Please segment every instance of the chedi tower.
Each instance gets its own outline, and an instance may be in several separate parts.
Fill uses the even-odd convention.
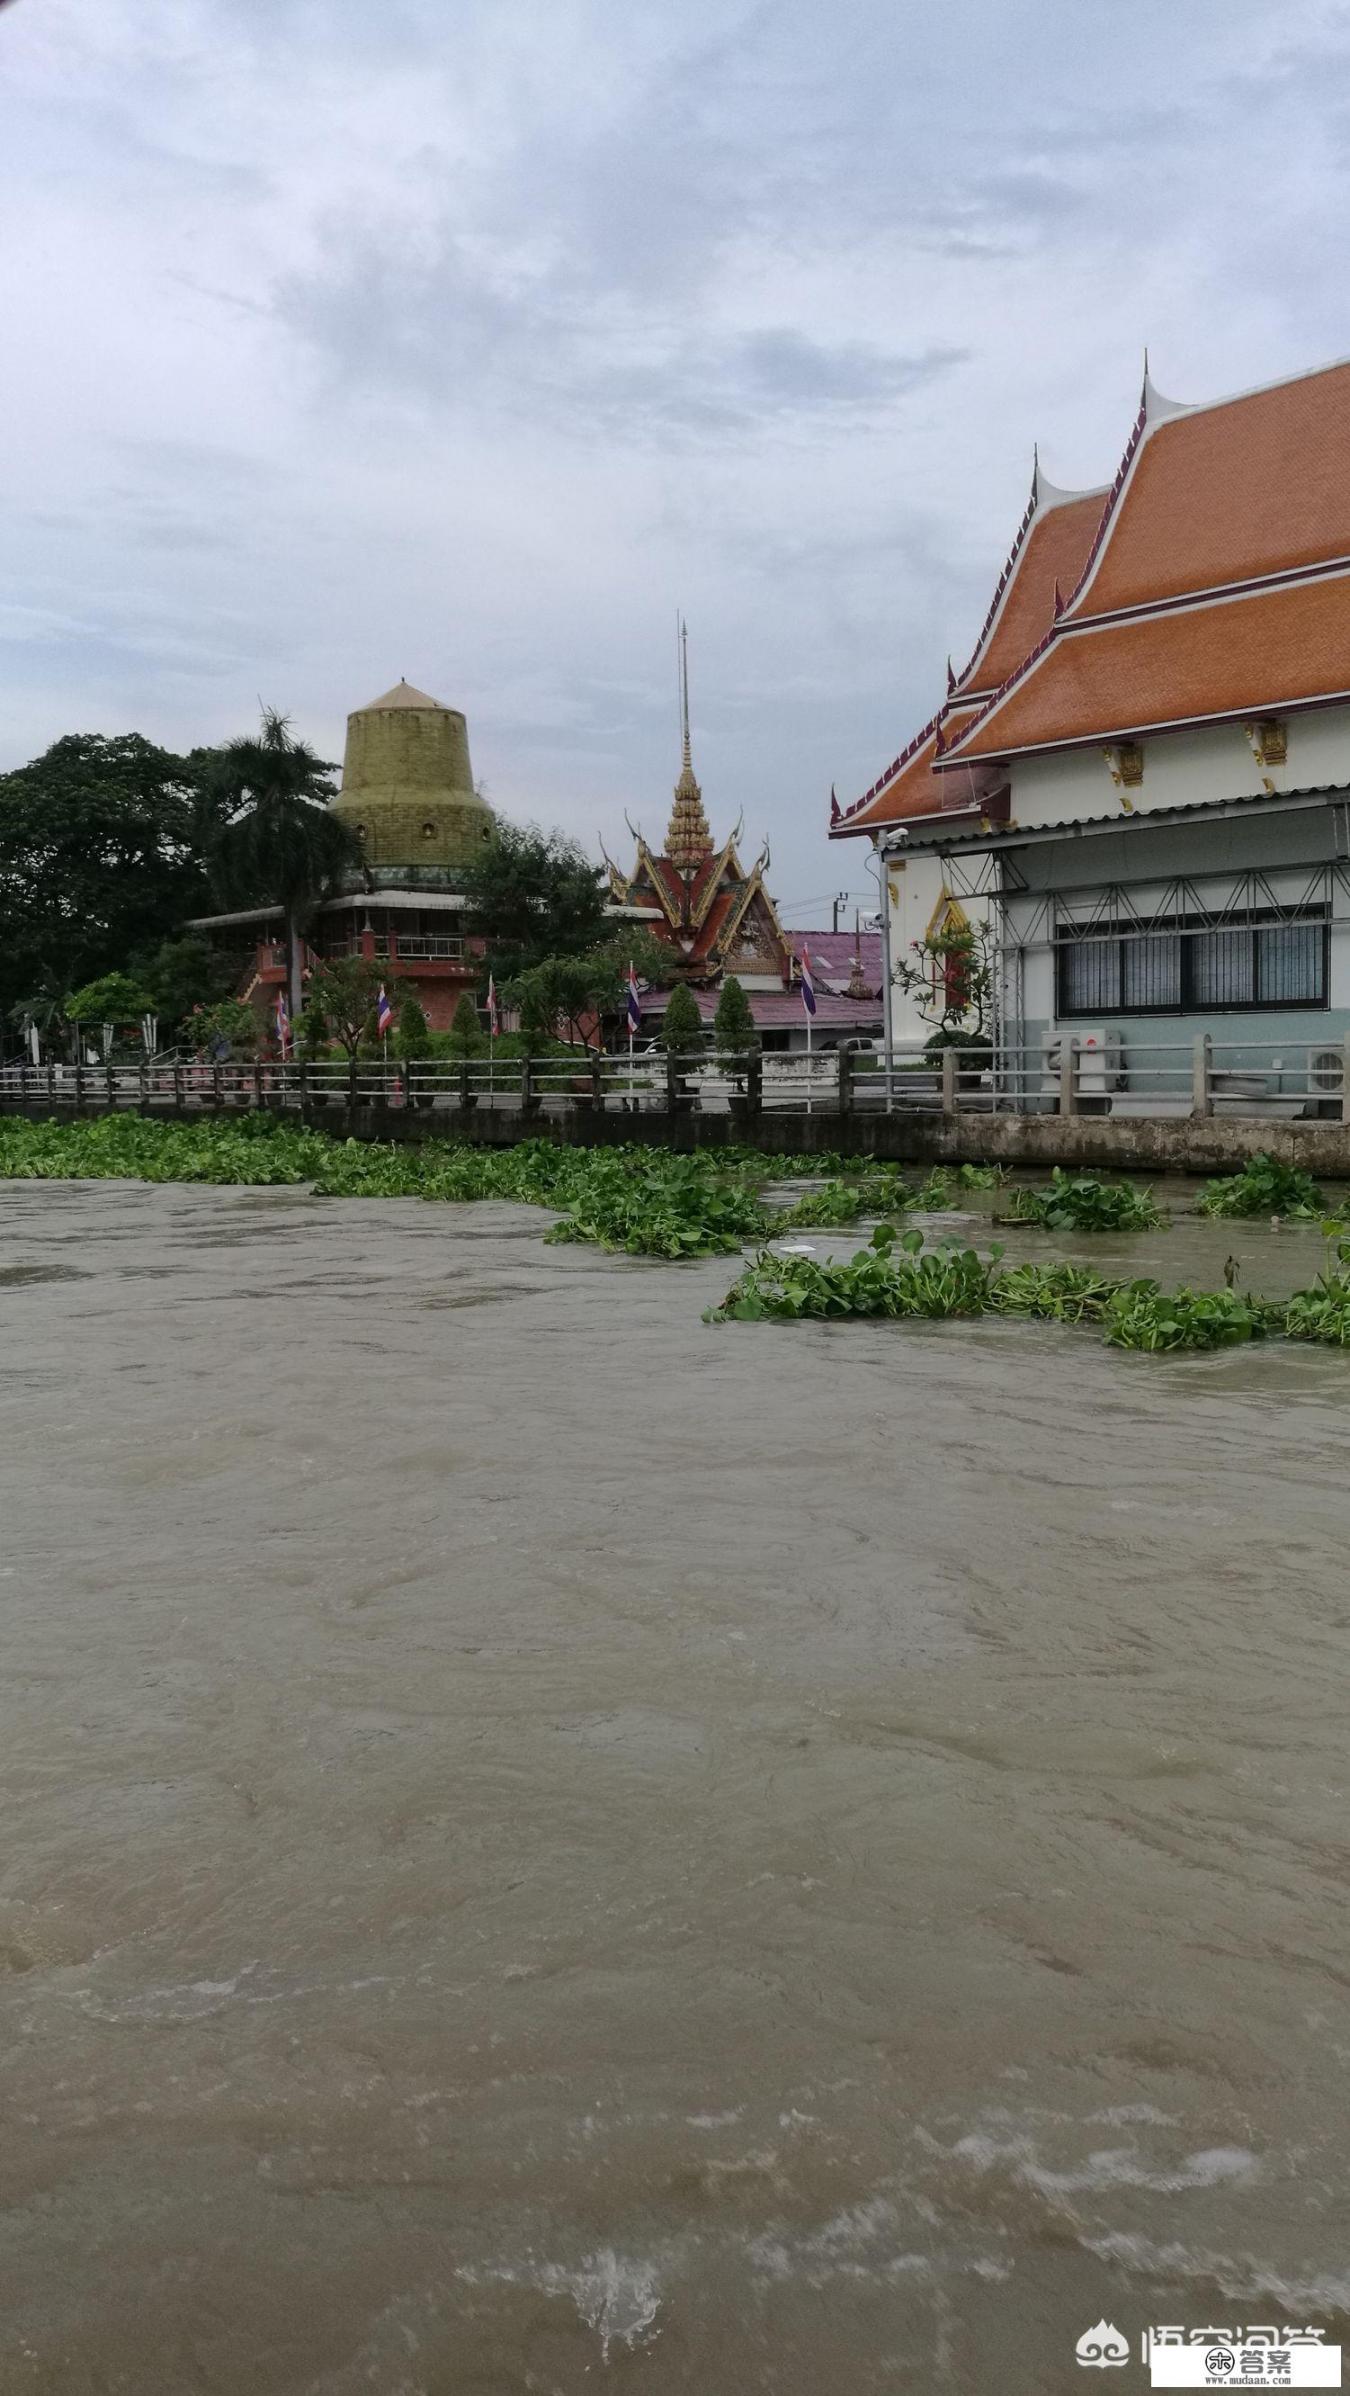
[[[366,866],[381,880],[394,867],[453,869],[477,853],[492,831],[492,812],[473,787],[465,716],[401,680],[390,692],[349,715],[342,782],[334,810],[358,830]]]

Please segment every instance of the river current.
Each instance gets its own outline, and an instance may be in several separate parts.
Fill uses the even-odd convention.
[[[735,1260],[674,1268],[544,1245],[534,1209],[319,1201],[298,1190],[0,1185],[0,2392],[16,2396],[545,2396],[1082,2392],[1075,2341],[1102,2318],[1135,2342],[1147,2324],[1315,2323],[1350,2346],[1346,2178],[1350,1360],[1281,1344],[1171,1361],[1113,1354],[1092,1334],[1016,1323],[705,1327]],[[1231,1250],[1248,1285],[1279,1295],[1318,1269],[1316,1230],[1191,1224],[1075,1252],[1214,1285]]]

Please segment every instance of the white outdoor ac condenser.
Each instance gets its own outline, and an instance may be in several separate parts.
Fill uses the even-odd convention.
[[[1123,1052],[1119,1034],[1098,1028],[1056,1034],[1045,1042],[1042,1053],[1046,1090],[1058,1090],[1064,1038],[1072,1039],[1078,1058],[1077,1085],[1080,1096],[1099,1096],[1124,1087]]]

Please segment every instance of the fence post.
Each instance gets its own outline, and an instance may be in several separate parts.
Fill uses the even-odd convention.
[[[221,1065],[218,1058],[212,1061],[212,1075],[213,1107],[219,1112],[223,1106],[223,1093]]]
[[[263,1088],[261,1055],[255,1052],[254,1067],[254,1103],[257,1110],[261,1111],[263,1104]]]
[[[1211,1085],[1211,1039],[1207,1033],[1195,1036],[1193,1047],[1191,1112],[1193,1117],[1208,1117],[1214,1112]]]
[[[49,1108],[54,1112],[56,1100],[55,1062],[49,1055],[47,1066],[47,1092]]]
[[[957,1050],[949,1044],[941,1050],[941,1110],[944,1117],[953,1117],[957,1109]]]
[[[763,1085],[763,1070],[762,1053],[757,1046],[749,1052],[747,1059],[745,1082],[747,1116],[752,1118],[760,1115],[762,1111]]]
[[[678,1064],[676,1054],[667,1047],[665,1060],[666,1074],[666,1103],[668,1112],[674,1117],[678,1110],[679,1085]]]
[[[84,1092],[83,1081],[83,1063],[79,1036],[77,1031],[75,1064],[74,1071],[74,1102],[77,1116],[82,1112]]]
[[[175,1112],[180,1115],[184,1112],[184,1099],[181,1058],[175,1056],[173,1068],[173,1092]]]
[[[605,1102],[602,1052],[597,1049],[592,1051],[590,1072],[592,1085],[591,1096],[593,1109],[597,1114],[604,1111]]]
[[[114,1072],[110,1052],[105,1058],[105,1099],[108,1112],[115,1111],[116,1100],[115,1093]]]
[[[1059,1108],[1060,1116],[1070,1116],[1076,1114],[1078,1106],[1077,1053],[1076,1043],[1070,1035],[1063,1033],[1061,1039]]]
[[[838,1085],[838,1111],[842,1115],[851,1112],[853,1097],[852,1072],[853,1057],[842,1041],[837,1053]]]
[[[535,1091],[533,1065],[533,1059],[525,1057],[520,1060],[520,1073],[521,1109],[522,1117],[533,1116],[537,1111],[539,1102]]]
[[[138,1070],[139,1110],[143,1115],[149,1112],[148,1068],[146,1058],[143,1051]]]

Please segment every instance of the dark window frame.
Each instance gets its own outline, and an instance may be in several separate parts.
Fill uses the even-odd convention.
[[[1056,1020],[1075,1021],[1194,1015],[1325,1011],[1330,1007],[1329,966],[1330,910],[1324,905],[1291,911],[1261,910],[1240,920],[1226,921],[1194,916],[1165,919],[1144,928],[1128,922],[1107,921],[1093,926],[1062,926],[1055,933]],[[1179,940],[1179,998],[1176,1004],[1073,1004],[1069,998],[1068,971],[1071,954],[1089,947],[1116,948],[1118,987],[1124,988],[1123,943],[1153,940]],[[1264,930],[1310,927],[1321,930],[1317,997],[1281,998],[1261,995],[1262,948],[1257,935]],[[1194,943],[1207,935],[1244,936],[1250,943],[1250,978],[1254,996],[1244,1000],[1199,999],[1195,993]]]

